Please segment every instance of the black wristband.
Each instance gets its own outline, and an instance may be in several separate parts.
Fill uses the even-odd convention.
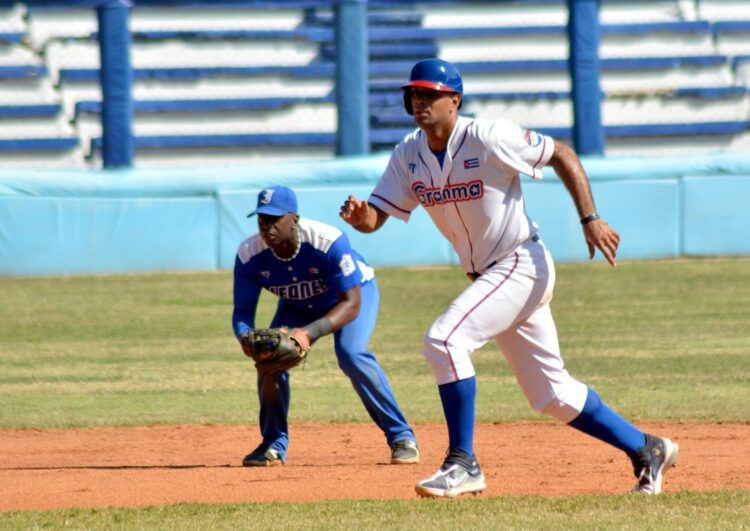
[[[323,317],[315,321],[314,321],[303,327],[307,332],[311,343],[321,337],[333,332],[333,327],[331,321],[327,317]]]
[[[583,226],[593,221],[600,219],[600,216],[595,212],[581,219],[580,222]]]

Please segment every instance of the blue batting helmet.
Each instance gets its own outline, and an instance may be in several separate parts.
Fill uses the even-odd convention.
[[[409,81],[400,87],[404,90],[404,103],[406,110],[409,115],[413,115],[413,110],[411,104],[411,87],[422,87],[442,92],[458,93],[463,97],[463,83],[458,69],[452,64],[446,61],[435,58],[421,60],[412,67]]]

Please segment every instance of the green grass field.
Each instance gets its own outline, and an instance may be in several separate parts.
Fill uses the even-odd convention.
[[[242,354],[231,333],[231,272],[44,278],[0,278],[0,428],[29,428],[190,423],[248,424],[258,417],[254,367]],[[656,421],[747,422],[750,418],[750,259],[692,259],[687,260],[621,263],[615,270],[598,263],[559,265],[553,309],[567,366],[574,375],[598,390],[604,399],[630,419]],[[367,528],[566,528],[739,528],[750,519],[750,494],[743,492],[668,495],[655,500],[628,497],[524,498],[482,498],[446,504],[421,501],[203,506],[183,505],[145,509],[0,514],[1,528],[69,527],[90,528],[268,528],[271,521],[285,528],[345,528],[355,521]],[[442,422],[442,412],[431,373],[421,354],[421,337],[431,322],[467,282],[457,268],[381,269],[377,272],[382,294],[380,317],[371,346],[387,373],[407,417],[412,422]],[[349,383],[337,367],[328,337],[317,343],[304,369],[295,370],[291,422],[370,422]],[[496,345],[488,345],[474,356],[479,385],[477,416],[479,421],[543,420],[528,407]],[[273,309],[273,299],[263,296],[259,324],[268,323]]]
[[[273,529],[360,530],[390,530],[539,529],[568,531],[572,529],[619,529],[639,531],[646,529],[722,530],[747,529],[750,492],[729,491],[718,493],[678,493],[651,498],[631,496],[584,496],[557,498],[531,497],[483,497],[446,500],[322,502],[306,504],[293,503],[203,505],[185,504],[137,509],[63,510],[44,513],[14,513],[0,514],[0,526],[4,529],[153,529],[166,530],[244,529],[263,530]]]

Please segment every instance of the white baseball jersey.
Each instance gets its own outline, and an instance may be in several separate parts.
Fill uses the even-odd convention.
[[[407,222],[412,211],[420,204],[424,207],[441,233],[451,242],[460,259],[462,268],[469,273],[482,273],[492,264],[508,255],[520,244],[536,234],[536,227],[526,214],[520,183],[520,174],[542,179],[542,168],[552,156],[554,145],[552,138],[522,128],[507,120],[484,120],[459,117],[449,140],[442,168],[429,147],[425,134],[419,129],[410,134],[395,148],[386,170],[367,201],[390,215]]]

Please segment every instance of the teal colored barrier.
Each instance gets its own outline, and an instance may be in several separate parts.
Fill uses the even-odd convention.
[[[683,254],[698,256],[725,255],[750,255],[750,176],[714,176],[712,177],[690,177],[683,180],[683,189],[684,212],[682,223],[684,230],[684,239]]]
[[[0,178],[0,275],[38,275],[230,269],[237,247],[243,239],[257,231],[256,220],[245,216],[253,209],[259,189],[270,184],[286,184],[298,192],[301,215],[341,227],[373,266],[385,266],[458,264],[454,252],[421,208],[414,212],[408,224],[392,219],[377,233],[365,236],[354,231],[338,218],[339,207],[350,193],[366,199],[385,167],[388,155],[360,158],[342,158],[334,161],[260,165],[240,168],[205,168],[166,170],[82,171],[5,171]],[[685,255],[750,255],[750,210],[746,209],[750,195],[750,158],[737,155],[672,159],[584,159],[600,212],[622,236],[619,260],[679,257]],[[524,177],[523,185],[528,211],[540,228],[540,234],[558,262],[588,260],[588,253],[570,196],[550,169],[540,183]]]
[[[184,270],[212,270],[217,268],[218,211],[215,200],[209,197],[183,198],[136,198],[0,197],[0,275],[31,275],[138,272]]]
[[[680,255],[680,236],[679,181],[675,179],[657,180],[611,181],[593,181],[592,188],[598,210],[620,234],[621,241],[618,259],[639,259],[676,257]],[[583,238],[579,218],[569,194],[559,180],[545,176],[545,180],[538,182],[523,183],[527,212],[539,227],[540,234],[557,262],[584,261],[588,259],[588,249]]]

